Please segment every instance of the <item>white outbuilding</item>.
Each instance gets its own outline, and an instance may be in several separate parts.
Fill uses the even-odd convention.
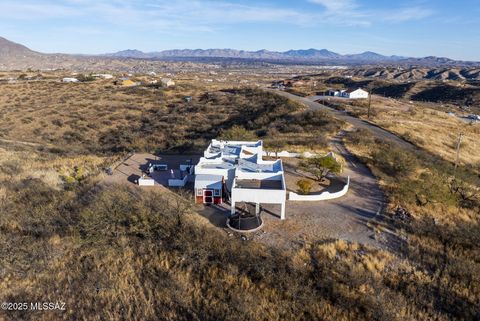
[[[170,78],[162,78],[161,81],[161,85],[164,87],[170,87],[175,85],[175,82]]]
[[[369,93],[366,91],[360,88],[358,88],[358,89],[342,91],[341,93],[342,97],[350,99],[365,99],[369,97]]]
[[[71,78],[67,77],[68,78],[64,78],[63,77],[62,82],[67,83],[78,83],[79,81],[79,80],[75,78]]]

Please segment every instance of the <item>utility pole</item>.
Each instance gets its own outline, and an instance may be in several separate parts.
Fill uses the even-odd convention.
[[[369,98],[368,109],[368,116],[367,114],[368,119],[370,119],[371,113],[371,98],[372,100],[371,96],[372,98],[371,92],[367,93],[369,94]]]
[[[456,177],[456,173],[459,161],[460,151],[461,143],[464,136],[463,132],[462,134],[461,132],[460,134],[457,141],[456,152],[456,156],[454,170],[454,180]]]

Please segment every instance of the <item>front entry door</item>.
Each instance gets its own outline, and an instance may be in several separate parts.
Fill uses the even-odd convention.
[[[213,204],[214,202],[213,194],[213,190],[204,190],[204,203],[207,204]]]

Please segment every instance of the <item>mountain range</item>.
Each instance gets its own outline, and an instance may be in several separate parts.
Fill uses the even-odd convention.
[[[377,53],[369,51],[357,54],[341,54],[325,49],[312,49],[290,50],[282,52],[265,50],[254,51],[250,51],[230,49],[186,49],[168,50],[148,53],[133,49],[124,50],[114,53],[104,54],[105,57],[118,58],[151,59],[172,59],[188,61],[210,61],[216,58],[225,59],[239,59],[285,63],[337,64],[342,65],[370,65],[374,64],[391,65],[413,65],[433,67],[440,66],[479,66],[480,62],[459,61],[443,57],[430,56],[418,58],[393,55],[394,56],[387,56]]]
[[[114,53],[106,54],[103,56],[122,58],[152,59],[167,58],[228,58],[251,59],[265,59],[276,60],[299,61],[324,61],[329,60],[333,61],[356,62],[399,61],[408,57],[392,56],[386,56],[376,53],[368,51],[360,54],[350,54],[344,55],[325,49],[320,50],[311,48],[304,50],[291,50],[283,52],[265,50],[251,51],[228,49],[197,49],[167,50],[163,51],[146,53],[141,51],[132,49],[121,51]]]
[[[252,51],[229,49],[180,49],[146,53],[139,50],[132,49],[100,55],[46,54],[34,51],[24,46],[0,37],[0,70],[24,69],[29,68],[41,69],[60,68],[69,68],[86,69],[93,66],[103,67],[122,65],[124,61],[131,59],[139,59],[147,61],[164,60],[173,60],[199,62],[205,61],[212,62],[219,60],[243,60],[259,62],[284,63],[332,64],[341,65],[408,65],[431,66],[480,66],[479,62],[472,62],[456,61],[448,58],[434,57],[415,58],[398,56],[387,56],[369,51],[358,54],[341,54],[325,49],[288,50],[284,52],[264,50]]]

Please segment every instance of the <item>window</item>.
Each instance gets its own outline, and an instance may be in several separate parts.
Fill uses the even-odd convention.
[[[203,196],[203,189],[197,189],[197,191],[196,195],[199,196]]]
[[[220,190],[216,189],[214,191],[214,196],[220,196]]]

